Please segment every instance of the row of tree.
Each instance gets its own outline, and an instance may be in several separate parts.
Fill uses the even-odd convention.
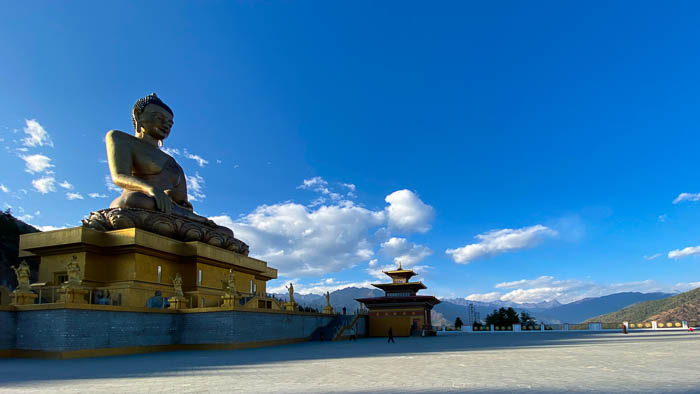
[[[515,324],[520,324],[523,326],[534,326],[536,322],[535,318],[526,311],[522,311],[520,314],[511,307],[506,308],[502,307],[500,309],[496,309],[486,317],[485,325],[504,326],[511,326]],[[460,329],[464,324],[458,316],[454,324],[456,328]],[[481,326],[481,322],[474,322],[474,326]]]

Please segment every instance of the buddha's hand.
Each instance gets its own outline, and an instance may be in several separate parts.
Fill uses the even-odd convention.
[[[155,188],[148,189],[148,194],[153,197],[156,203],[156,208],[160,211],[169,214],[172,212],[172,201],[170,197],[166,195],[163,191]]]

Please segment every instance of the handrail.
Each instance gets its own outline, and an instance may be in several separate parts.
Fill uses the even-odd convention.
[[[364,315],[356,314],[352,321],[347,325],[343,326],[336,334],[333,339],[333,341],[339,340],[342,336],[343,332],[347,329],[352,328],[357,322],[359,318]]]

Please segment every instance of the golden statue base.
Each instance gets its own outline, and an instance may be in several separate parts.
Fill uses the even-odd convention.
[[[235,306],[238,306],[238,299],[235,295],[231,295],[227,294],[221,297],[222,303],[222,307],[231,308]]]
[[[228,277],[231,269],[235,272],[238,287],[248,286],[251,280],[255,281],[259,290],[265,292],[266,281],[277,277],[277,270],[267,266],[266,262],[234,252],[197,241],[184,242],[135,228],[107,231],[97,231],[83,226],[52,231],[24,234],[20,238],[20,258],[40,259],[38,282],[56,283],[66,271],[66,263],[75,255],[81,267],[82,288],[98,288],[109,293],[112,305],[135,307],[147,307],[149,299],[158,291],[167,296],[174,295],[173,280],[177,273],[182,274],[182,288],[187,298],[186,305],[194,307],[216,307],[220,305],[220,297],[227,293],[221,286],[221,280]]]
[[[332,314],[333,312],[333,310],[331,306],[324,306],[323,309],[323,313],[326,314]]]
[[[17,290],[11,294],[11,305],[23,305],[34,304],[35,299],[37,299],[38,295],[30,291]]]
[[[170,304],[170,309],[174,309],[176,310],[188,308],[189,304],[187,299],[184,297],[179,297],[175,296],[175,297],[168,298],[168,300]]]
[[[284,310],[287,311],[297,312],[298,310],[298,304],[295,302],[288,302],[284,303]]]
[[[83,226],[101,231],[106,231],[130,228],[137,228],[184,242],[197,241],[225,249],[247,256],[249,252],[248,245],[233,237],[231,230],[217,225],[213,222],[202,223],[179,216],[149,210],[133,208],[109,208],[90,213],[89,218],[83,220]]]
[[[85,304],[89,303],[85,296],[88,294],[88,290],[80,288],[72,287],[64,287],[58,290],[59,296],[59,303]]]

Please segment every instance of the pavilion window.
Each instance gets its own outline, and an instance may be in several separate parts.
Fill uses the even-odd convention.
[[[250,293],[252,294],[254,291],[254,282],[251,278],[250,283]]]
[[[203,274],[201,269],[199,270],[198,271],[198,282],[199,286],[201,286],[203,281]]]
[[[157,268],[157,282],[160,283],[161,283],[162,275],[162,266],[158,265]]]

